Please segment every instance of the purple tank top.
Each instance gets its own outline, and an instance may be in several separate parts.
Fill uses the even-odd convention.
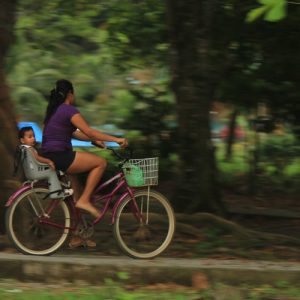
[[[43,133],[42,145],[41,148],[43,152],[55,152],[59,151],[72,150],[72,143],[71,145],[72,133],[77,129],[71,122],[71,118],[76,114],[80,112],[73,106],[65,104],[61,104],[57,109],[55,113],[51,116],[44,128]]]

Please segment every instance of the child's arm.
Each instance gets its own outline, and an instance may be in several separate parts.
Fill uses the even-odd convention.
[[[37,161],[42,163],[47,164],[54,170],[55,170],[55,164],[50,159],[43,157],[39,155],[38,154],[35,150],[31,149],[32,152],[34,156]]]

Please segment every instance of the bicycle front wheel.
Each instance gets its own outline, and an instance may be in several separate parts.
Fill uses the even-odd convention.
[[[134,193],[134,200],[129,196],[127,196],[117,209],[115,222],[114,225],[114,232],[115,238],[120,248],[128,255],[134,258],[147,259],[152,258],[162,253],[169,245],[173,237],[175,229],[175,218],[173,210],[167,199],[164,196],[157,192],[152,190],[143,189]]]
[[[6,213],[6,223],[7,235],[14,246],[22,253],[32,255],[48,255],[52,254],[56,251],[63,245],[67,238],[70,230],[70,212],[66,203],[60,199],[52,199],[48,197],[44,199],[49,192],[49,190],[45,188],[33,188],[21,194],[8,209]]]

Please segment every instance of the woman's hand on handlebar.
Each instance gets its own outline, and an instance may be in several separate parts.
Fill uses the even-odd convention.
[[[122,148],[126,148],[128,146],[128,142],[126,138],[120,138],[116,141],[120,146]]]

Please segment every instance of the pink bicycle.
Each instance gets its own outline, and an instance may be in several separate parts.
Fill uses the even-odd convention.
[[[89,223],[80,211],[76,209],[72,197],[54,199],[49,196],[49,189],[45,182],[39,181],[25,182],[23,186],[12,195],[7,202],[6,223],[7,235],[14,246],[22,253],[33,255],[51,255],[62,247],[72,232],[84,238],[90,238],[93,234],[95,225],[99,223],[109,211],[115,239],[122,251],[134,258],[147,259],[152,258],[162,253],[169,245],[173,237],[175,229],[175,219],[173,210],[168,200],[160,193],[150,187],[158,183],[158,158],[132,159],[123,157],[113,149],[109,149],[122,161],[119,165],[121,169],[117,174],[96,188],[91,199],[94,205],[101,204],[102,210],[101,217]],[[69,182],[62,179],[65,175],[60,178],[61,184],[68,187]],[[113,187],[109,193],[104,194],[104,189],[109,186]]]

